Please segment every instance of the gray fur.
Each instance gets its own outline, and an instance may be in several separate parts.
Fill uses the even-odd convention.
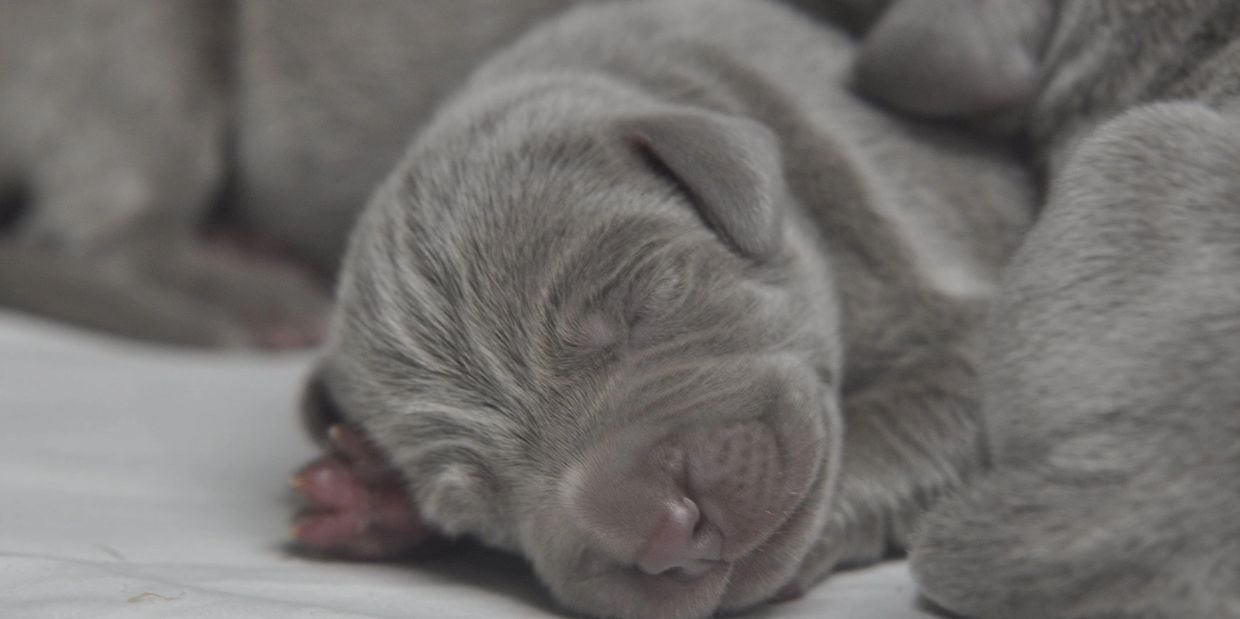
[[[1102,126],[1074,152],[1054,185],[1047,209],[1013,264],[996,309],[983,376],[985,412],[995,471],[933,511],[913,549],[914,570],[927,595],[948,609],[970,617],[1041,618],[1240,618],[1240,420],[1240,212],[1235,171],[1240,164],[1240,124],[1196,104],[1164,104],[1133,111]]]
[[[126,335],[168,342],[208,345],[256,344],[280,327],[313,330],[326,309],[324,286],[285,264],[241,259],[203,241],[202,227],[222,199],[227,226],[285,247],[325,279],[332,277],[355,213],[431,109],[480,57],[570,0],[508,0],[499,11],[491,0],[360,0],[348,3],[191,0],[14,0],[0,5],[0,192],[26,196],[25,212],[5,234],[0,274],[10,286],[0,287],[0,304]]]
[[[782,243],[783,229],[781,201],[786,199],[779,149],[775,136],[762,125],[734,116],[705,113],[695,110],[691,112],[639,116],[619,128],[691,194],[694,205],[704,220],[728,244],[746,256],[759,260],[772,258]]]
[[[294,2],[237,1],[235,52],[236,212],[241,226],[283,241],[323,274],[335,274],[356,214],[434,109],[482,59],[532,25],[572,4],[574,0],[399,0],[298,0]]]
[[[1240,617],[1240,489],[1240,393],[1236,390],[1240,353],[1240,269],[1240,202],[1235,181],[1240,154],[1240,130],[1235,115],[1240,84],[1240,4],[1222,1],[1058,1],[1032,47],[1012,26],[1028,13],[1028,3],[991,0],[981,6],[994,30],[986,36],[1029,52],[1039,67],[1025,97],[1012,108],[1049,179],[1051,191],[1046,210],[1007,277],[989,336],[989,350],[983,373],[983,402],[994,469],[976,484],[936,508],[914,546],[914,568],[927,596],[952,611],[971,617],[1143,618]],[[916,50],[869,44],[857,70],[862,75],[889,64],[917,72]],[[912,92],[871,87],[870,93],[904,109],[916,110]],[[952,38],[952,17],[942,17],[941,42]]]
[[[221,343],[237,341],[240,331],[172,290],[152,291],[137,273],[149,265],[135,255],[187,234],[222,174],[222,162],[213,152],[223,147],[225,108],[220,43],[214,36],[223,17],[210,3],[187,0],[133,2],[105,0],[91,3],[16,1],[0,6],[0,106],[0,179],[6,194],[17,188],[30,203],[5,240],[5,259],[0,264],[7,285],[0,288],[3,304],[136,335],[147,334],[176,342]],[[89,281],[90,292],[83,293],[81,283]]]
[[[1069,155],[1076,142],[1088,136],[1095,127],[1132,108],[1159,102],[1193,100],[1217,110],[1233,102],[1240,91],[1240,4],[1223,0],[1132,1],[1086,2],[1078,0],[1061,4],[1045,46],[1038,79],[1027,113],[1030,138],[1037,148],[1039,157],[1053,168]]]
[[[344,419],[359,424],[400,469],[426,521],[450,535],[468,535],[525,555],[561,603],[593,615],[612,617],[696,617],[743,608],[810,586],[840,565],[869,563],[902,546],[924,508],[976,472],[982,458],[974,382],[978,327],[996,276],[1027,224],[1031,197],[1023,170],[1000,150],[879,112],[847,92],[852,41],[776,5],[750,0],[680,0],[582,7],[536,30],[492,59],[439,111],[370,202],[350,240],[331,342],[311,391],[311,425],[329,398]],[[723,563],[694,579],[647,575],[633,568],[633,550],[653,524],[650,506],[676,492],[691,493],[723,537]]]
[[[1036,78],[1037,56],[1054,9],[1050,2],[1006,2],[1002,0],[904,0],[891,6],[865,37],[857,71],[857,86],[868,95],[912,113],[928,116],[954,116],[989,112],[1017,105],[1029,95]]]
[[[1001,108],[1019,120],[1013,125],[1029,138],[1038,162],[1053,169],[1071,153],[1072,146],[1099,124],[1133,107],[1164,101],[1192,99],[1216,108],[1229,104],[1240,89],[1240,4],[1226,0],[989,0],[937,3],[926,0],[903,0],[891,7],[867,37],[856,69],[858,85],[864,93],[899,110],[936,117],[972,115]],[[1007,96],[995,98],[993,87],[998,82]],[[936,62],[943,57],[958,59],[955,63]]]

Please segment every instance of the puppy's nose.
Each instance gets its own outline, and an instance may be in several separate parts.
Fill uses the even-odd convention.
[[[719,530],[704,520],[696,503],[687,497],[680,497],[662,505],[663,515],[637,553],[636,564],[641,571],[651,575],[671,575],[695,578],[707,572],[721,559],[722,545],[722,536]]]

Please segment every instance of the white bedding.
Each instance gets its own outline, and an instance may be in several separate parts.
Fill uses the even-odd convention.
[[[560,616],[520,560],[475,549],[403,565],[319,561],[291,555],[283,547],[290,508],[286,479],[315,449],[302,435],[294,414],[295,394],[309,357],[226,356],[142,348],[0,312],[0,617],[27,618],[60,617],[408,617],[429,619]],[[914,589],[903,564],[896,563],[838,576],[796,602],[767,607],[751,615],[766,618],[914,619],[931,616],[916,609]]]

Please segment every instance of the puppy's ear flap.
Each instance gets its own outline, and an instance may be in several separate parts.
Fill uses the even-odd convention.
[[[778,251],[782,237],[782,202],[784,194],[782,162],[776,138],[766,127],[744,118],[699,111],[668,111],[624,119],[621,128],[627,140],[638,147],[654,168],[680,186],[690,197],[702,218],[722,240],[743,255],[758,260],[769,258]]]
[[[855,67],[857,88],[865,95],[901,111],[932,117],[965,116],[1003,110],[1020,104],[1031,94],[1037,75],[1037,55],[1052,22],[1052,3],[1038,0],[902,0],[891,6],[863,41]]]
[[[342,410],[327,388],[325,362],[320,360],[311,371],[303,387],[300,405],[300,413],[303,425],[310,438],[324,448],[329,448],[328,429],[344,421]]]

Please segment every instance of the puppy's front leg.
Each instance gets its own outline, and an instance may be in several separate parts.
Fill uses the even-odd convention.
[[[228,317],[188,297],[150,286],[127,275],[54,254],[0,244],[0,306],[121,336],[167,344],[213,348],[228,348],[252,345],[248,335]]]
[[[284,347],[316,339],[327,296],[286,266],[233,259],[201,243],[200,227],[224,178],[230,89],[224,70],[229,56],[224,44],[232,24],[226,3],[197,0],[101,0],[97,2],[19,2],[0,5],[0,53],[7,61],[0,68],[0,143],[0,180],[19,186],[29,199],[3,236],[14,252],[0,268],[14,285],[0,296],[5,305],[127,335],[186,344],[223,344],[239,340],[222,332],[246,333],[248,343]]]

